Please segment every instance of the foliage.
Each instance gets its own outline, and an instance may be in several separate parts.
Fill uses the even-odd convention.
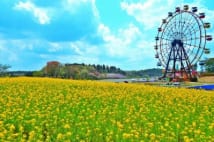
[[[23,76],[33,76],[34,74],[38,74],[33,72],[34,71],[8,71],[7,74],[12,77]],[[37,72],[36,70],[35,72]],[[39,71],[38,70],[38,72],[39,72]]]
[[[213,92],[197,90],[170,88],[165,88],[135,84],[121,84],[90,81],[79,81],[43,78],[2,78],[0,82],[0,141],[56,141],[60,142],[67,141],[91,141],[95,142],[106,141],[187,141],[213,141],[214,137],[214,122],[213,118],[214,110],[214,97]]]
[[[118,73],[125,74],[125,72],[114,66],[99,65],[87,65],[82,63],[82,64],[75,63],[71,64],[65,64],[65,65],[58,63],[60,62],[53,61],[52,62],[48,62],[46,66],[40,71],[42,71],[44,75],[51,77],[63,78],[82,79],[97,79],[101,77],[100,73],[101,74],[106,73]]]
[[[214,58],[210,58],[206,60],[205,63],[205,67],[207,72],[210,73],[214,73]]]
[[[44,76],[43,72],[41,71],[33,71],[32,76],[36,77],[40,77]]]
[[[7,65],[0,64],[0,76],[2,76],[6,75],[7,72],[10,67],[11,69],[11,66]]]
[[[137,71],[127,71],[127,76],[130,77],[146,77],[144,78],[155,76],[162,76],[162,69],[157,69],[153,68],[155,69],[148,69]]]

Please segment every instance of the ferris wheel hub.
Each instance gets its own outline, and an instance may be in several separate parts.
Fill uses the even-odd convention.
[[[180,39],[177,39],[173,40],[171,44],[173,48],[174,47],[176,46],[183,47],[183,43]]]

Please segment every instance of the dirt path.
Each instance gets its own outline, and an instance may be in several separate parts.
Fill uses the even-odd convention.
[[[201,77],[199,78],[199,82],[210,83],[214,83],[214,76],[207,76],[205,77]]]

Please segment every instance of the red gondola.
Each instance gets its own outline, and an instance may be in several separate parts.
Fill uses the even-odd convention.
[[[176,7],[175,12],[180,12],[180,10],[181,12],[180,7]]]
[[[211,41],[212,40],[212,36],[210,35],[206,35],[206,39],[207,41]]]
[[[205,18],[205,13],[199,13],[199,18],[201,19]]]

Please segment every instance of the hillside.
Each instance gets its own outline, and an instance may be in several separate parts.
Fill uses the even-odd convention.
[[[163,70],[154,68],[152,69],[148,69],[137,71],[126,71],[126,73],[127,77],[131,78],[140,77],[153,77],[162,76],[162,71]]]
[[[80,79],[90,79],[90,80],[116,78],[114,79],[129,78],[139,78],[146,77],[161,76],[161,69],[149,69],[137,71],[126,71],[114,66],[104,65],[97,65],[93,64],[93,65],[88,64],[88,65],[83,63],[81,64],[76,63],[68,64],[62,64],[56,61],[51,61],[53,62],[48,62],[47,65],[40,70],[38,71],[11,71],[6,74],[9,76],[26,76],[47,77],[61,78]]]

